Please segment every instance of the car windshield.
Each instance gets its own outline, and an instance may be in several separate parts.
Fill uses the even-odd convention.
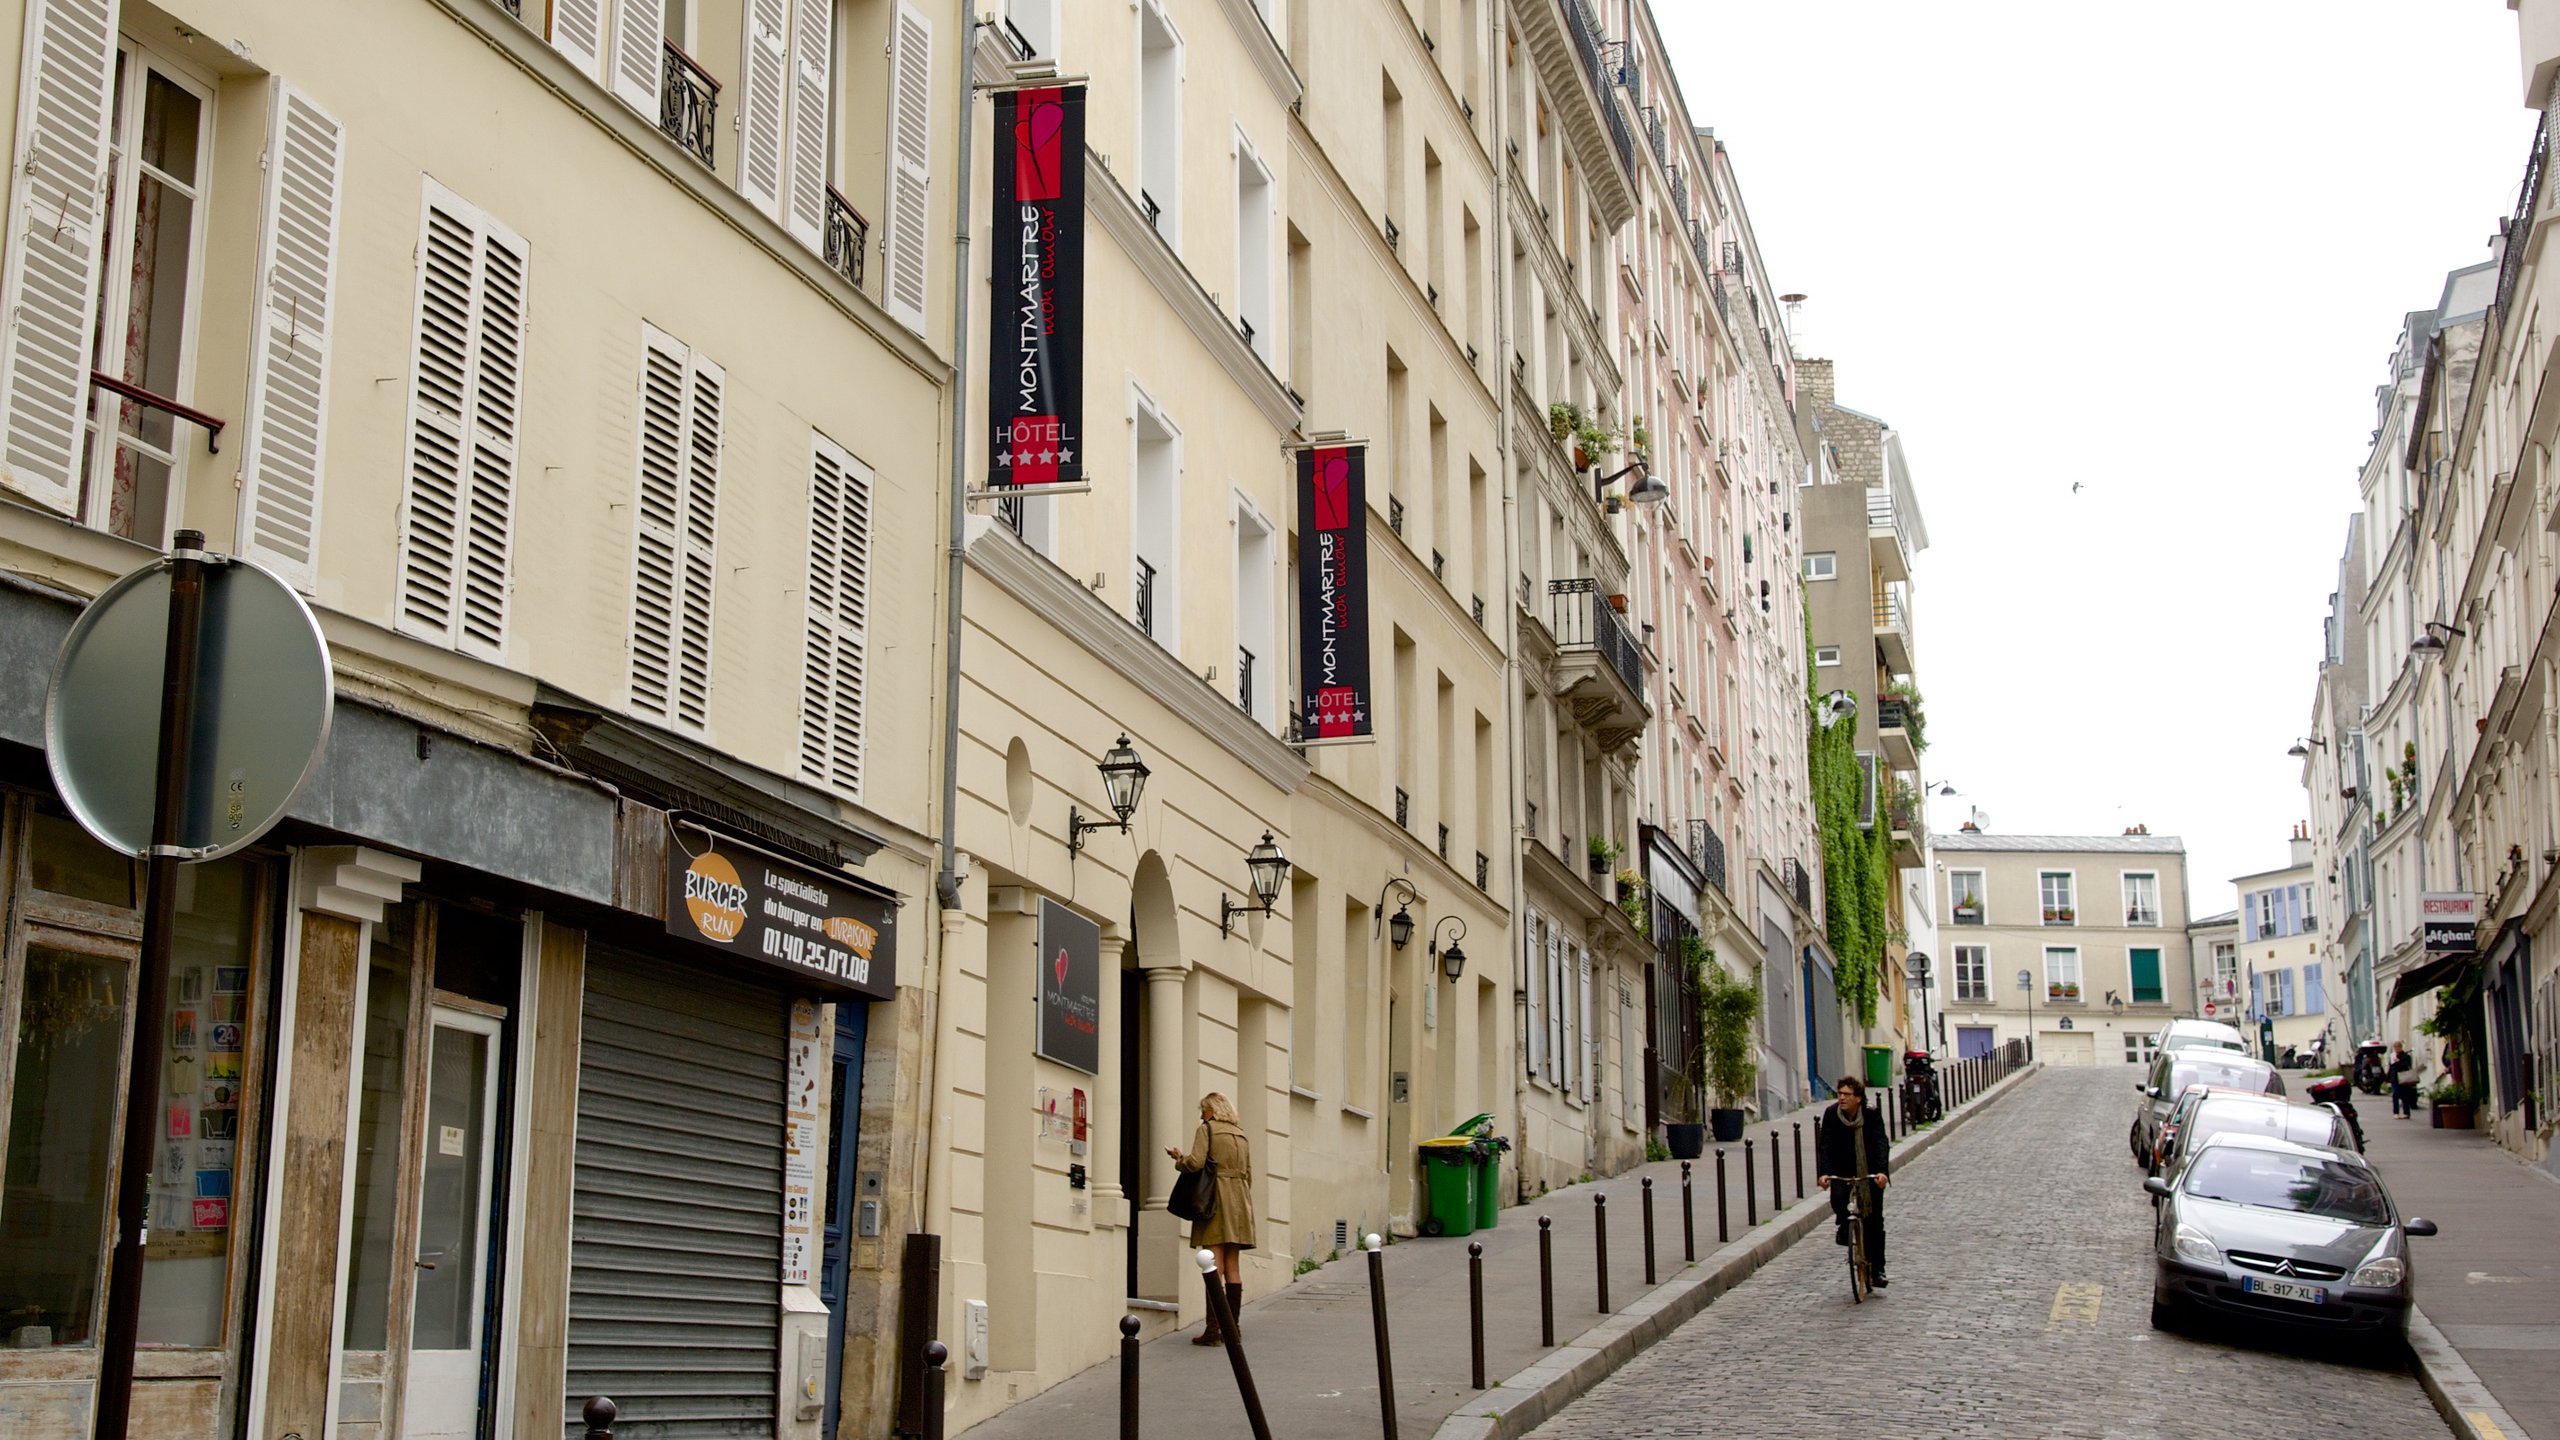
[[[2212,1052],[2182,1051],[2173,1068],[2170,1095],[2180,1095],[2190,1086],[2200,1084],[2229,1086],[2254,1091],[2265,1091],[2267,1072],[2262,1063],[2242,1056],[2219,1058]]]
[[[2390,1224],[2391,1208],[2379,1181],[2363,1167],[2341,1160],[2304,1158],[2251,1148],[2225,1145],[2209,1147],[2196,1155],[2190,1166],[2185,1191],[2201,1198],[2316,1216],[2366,1226]]]
[[[2297,1124],[2287,1112],[2295,1107],[2245,1102],[2199,1106],[2198,1112],[2184,1128],[2191,1141],[2197,1146],[2212,1136],[2236,1130],[2280,1138],[2307,1138],[2316,1143],[2324,1143],[2328,1127],[2324,1123],[2304,1134],[2304,1124]],[[2324,1121],[2328,1118],[2324,1113],[2319,1118]]]

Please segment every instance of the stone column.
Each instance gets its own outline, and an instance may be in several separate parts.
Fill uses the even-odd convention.
[[[1145,1109],[1150,1135],[1145,1160],[1143,1209],[1140,1219],[1140,1284],[1147,1298],[1184,1301],[1197,1292],[1196,1273],[1185,1260],[1188,1226],[1165,1209],[1177,1170],[1163,1148],[1188,1146],[1194,1129],[1198,1097],[1184,1059],[1184,1035],[1190,1020],[1185,983],[1188,968],[1177,963],[1146,968],[1147,1086]]]

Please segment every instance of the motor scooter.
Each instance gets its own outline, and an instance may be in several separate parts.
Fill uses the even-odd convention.
[[[2358,1044],[2354,1055],[2352,1075],[2355,1086],[2369,1095],[2380,1096],[2388,1082],[2386,1046],[2380,1039],[2369,1039]]]
[[[2305,1088],[2306,1097],[2310,1103],[2331,1108],[2346,1119],[2359,1154],[2365,1149],[2365,1137],[2352,1098],[2352,1083],[2346,1075],[2333,1075],[2310,1081]]]

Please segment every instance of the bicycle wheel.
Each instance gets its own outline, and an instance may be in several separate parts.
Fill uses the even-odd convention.
[[[1862,1304],[1864,1295],[1869,1287],[1864,1245],[1862,1209],[1853,1198],[1847,1213],[1849,1239],[1848,1254],[1851,1293],[1854,1303]]]

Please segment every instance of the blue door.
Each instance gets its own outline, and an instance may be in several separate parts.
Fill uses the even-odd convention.
[[[1971,1059],[1990,1055],[1995,1050],[1995,1028],[1984,1026],[1963,1026],[1959,1025],[1956,1034],[1957,1059]]]
[[[837,1434],[851,1244],[857,1233],[860,1205],[857,1160],[862,1067],[869,1006],[865,1003],[838,1003],[832,1069],[828,1170],[825,1198],[820,1297],[829,1312],[823,1436]]]

